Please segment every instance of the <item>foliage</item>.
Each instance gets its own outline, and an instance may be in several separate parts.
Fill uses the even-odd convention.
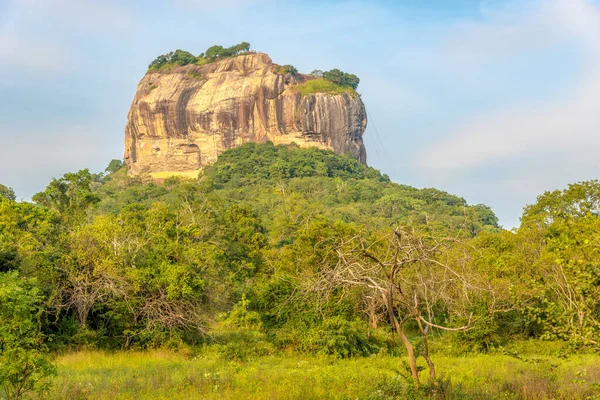
[[[349,87],[356,91],[359,84],[360,80],[356,75],[344,72],[338,69],[333,69],[322,73],[323,79],[327,80],[341,87]]]
[[[559,340],[569,344],[546,353],[598,351],[599,334],[600,184],[596,181],[576,183],[564,190],[545,193],[525,209],[519,230],[502,231],[492,210],[484,205],[468,205],[465,199],[432,188],[419,189],[390,182],[388,177],[350,157],[323,150],[249,143],[225,152],[195,180],[169,177],[160,183],[129,176],[119,160],[112,160],[104,175],[84,170],[53,179],[45,190],[34,196],[35,204],[0,198],[0,269],[4,286],[17,290],[31,302],[25,307],[37,331],[35,350],[45,358],[43,339],[57,351],[67,348],[144,349],[164,346],[188,352],[200,351],[220,361],[253,363],[265,356],[274,357],[280,352],[310,354],[352,359],[373,354],[371,362],[387,355],[414,354],[407,370],[396,358],[385,379],[373,379],[369,387],[354,388],[365,396],[447,396],[502,397],[533,385],[549,397],[568,397],[561,386],[544,378],[547,370],[527,370],[522,348],[509,348],[513,342],[525,339]],[[520,379],[510,376],[506,384],[481,391],[455,386],[433,374],[433,357],[438,368],[448,362],[438,350],[446,345],[450,354],[473,357],[473,352],[485,352],[491,358],[503,353],[527,373]],[[222,377],[216,378],[212,370],[210,378],[196,377],[200,383],[224,387]],[[422,381],[429,366],[431,379],[421,385],[409,383],[416,373]],[[77,388],[68,385],[56,391],[71,399]],[[14,340],[14,334],[2,331],[0,340]],[[462,381],[471,382],[464,371],[454,371]],[[78,385],[83,397],[95,390]],[[465,331],[443,333],[441,328],[460,329]],[[324,394],[324,387],[306,393]],[[9,297],[24,304],[19,294]]]
[[[85,215],[86,209],[100,200],[93,192],[91,186],[92,176],[87,168],[76,173],[68,173],[59,179],[53,179],[43,192],[38,193],[33,196],[33,201],[48,208],[57,211],[63,218],[82,219]]]
[[[0,201],[3,199],[7,199],[11,201],[15,201],[16,197],[15,193],[13,189],[4,185],[0,184]]]
[[[106,173],[110,174],[114,173],[123,167],[123,165],[124,165],[122,160],[113,159],[108,165],[105,170]]]
[[[289,65],[277,66],[276,66],[273,72],[277,74],[290,74],[294,76],[298,74],[298,70],[292,65],[287,64]]]
[[[523,234],[529,229],[541,230],[543,249],[536,261],[539,271],[537,276],[538,302],[529,309],[533,317],[539,320],[545,328],[547,335],[567,340],[575,347],[582,346],[600,348],[600,268],[600,181],[590,181],[570,185],[566,190],[560,191],[548,192],[539,197],[536,203],[526,208],[523,217]]]
[[[282,179],[322,176],[329,178],[341,178],[372,179],[384,182],[389,182],[389,178],[372,168],[364,166],[352,157],[341,157],[330,151],[313,148],[300,151],[296,148],[275,146],[270,142],[264,145],[249,143],[224,153],[219,158],[218,162],[206,168],[204,174],[204,178],[209,184],[217,188],[236,187],[276,181]]]
[[[303,96],[316,93],[337,94],[348,94],[352,96],[357,96],[356,90],[351,87],[347,86],[341,86],[323,78],[317,78],[308,80],[300,85],[294,86],[293,90],[300,92]]]
[[[248,358],[244,361],[228,360],[208,347],[194,354],[163,350],[139,352],[107,352],[89,351],[65,354],[58,358],[59,374],[49,399],[117,398],[154,399],[158,398],[181,399],[197,398],[210,399],[380,399],[402,399],[406,398],[427,399],[597,399],[600,370],[596,355],[577,355],[564,359],[545,352],[546,342],[535,341],[530,347],[536,352],[525,354],[521,359],[505,354],[472,354],[453,357],[438,355],[440,371],[445,377],[423,387],[422,391],[417,391],[406,378],[401,358],[385,355],[346,359],[318,356],[307,356],[289,353]]]
[[[173,52],[158,56],[155,60],[152,61],[148,67],[150,71],[156,71],[176,66],[181,66],[193,64],[202,65],[214,61],[219,58],[234,57],[250,50],[250,44],[246,42],[243,42],[236,45],[226,48],[222,46],[216,45],[209,47],[206,51],[197,57],[186,51],[178,49]]]
[[[365,356],[376,352],[377,348],[369,339],[364,329],[364,322],[358,321],[349,321],[341,316],[335,316],[324,320],[322,324],[314,330],[315,338],[313,342],[317,349],[318,354],[332,355],[336,357],[343,358]]]
[[[0,387],[4,392],[8,399],[18,399],[28,392],[43,392],[49,388],[49,377],[55,373],[55,368],[48,357],[41,330],[40,317],[42,310],[42,299],[33,281],[20,278],[18,274],[14,272],[0,273]]]

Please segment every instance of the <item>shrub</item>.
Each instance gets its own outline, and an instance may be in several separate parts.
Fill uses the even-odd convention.
[[[296,75],[298,74],[298,70],[292,65],[287,64],[289,65],[277,66],[275,67],[274,72],[276,74],[287,74]]]
[[[20,278],[16,272],[0,273],[0,387],[9,399],[18,399],[28,392],[36,392],[40,393],[48,389],[49,385],[48,377],[55,374],[55,367],[49,360],[41,331],[40,317],[42,299],[32,281]]]
[[[346,87],[342,86],[325,79],[319,78],[309,80],[302,84],[294,87],[293,90],[300,92],[304,96],[315,93],[338,94],[342,94],[346,93],[352,96],[356,96],[357,92],[351,87]]]
[[[322,73],[323,78],[333,83],[342,87],[350,87],[355,90],[356,90],[359,84],[360,80],[356,75],[352,74],[346,73],[338,69],[334,69]]]
[[[318,354],[332,355],[336,357],[343,358],[368,355],[375,352],[379,349],[370,342],[364,329],[364,324],[360,321],[349,321],[340,316],[337,316],[324,320],[322,325],[314,329],[316,339],[312,342],[319,349]]]

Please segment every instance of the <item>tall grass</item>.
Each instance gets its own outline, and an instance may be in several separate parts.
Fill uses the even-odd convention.
[[[565,359],[554,356],[533,356],[526,359],[519,359],[506,355],[473,355],[462,357],[436,356],[438,372],[444,376],[436,386],[429,385],[430,390],[416,391],[410,386],[403,358],[386,355],[342,360],[328,357],[313,357],[298,355],[287,355],[259,357],[242,362],[227,360],[215,353],[205,351],[195,356],[168,351],[124,352],[108,353],[85,351],[58,357],[59,374],[49,395],[50,399],[188,399],[192,398],[215,399],[392,399],[396,398],[527,399],[600,399],[600,365],[596,355],[578,355]],[[426,382],[426,371],[422,371],[422,380]]]

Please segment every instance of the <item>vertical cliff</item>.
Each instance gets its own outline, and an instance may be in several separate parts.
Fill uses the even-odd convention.
[[[149,173],[156,177],[174,174],[196,174],[203,166],[214,162],[222,151],[249,142],[262,142],[271,141],[276,144],[296,143],[304,147],[313,146],[332,150],[340,154],[349,153],[366,164],[366,153],[362,138],[367,122],[365,108],[359,96],[352,92],[339,94],[313,93],[303,95],[297,88],[313,77],[307,75],[282,73],[266,54],[254,53],[221,60],[201,66],[191,65],[175,67],[167,71],[148,72],[140,82],[129,112],[125,135],[125,159],[131,174]]]

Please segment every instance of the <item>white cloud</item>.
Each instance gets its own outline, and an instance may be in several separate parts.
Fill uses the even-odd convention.
[[[448,41],[455,44],[446,50],[450,53],[455,51],[458,56],[451,61],[470,67],[479,62],[505,60],[522,52],[567,41],[573,41],[583,49],[585,66],[579,78],[568,90],[553,97],[532,103],[514,104],[487,114],[472,117],[455,127],[442,139],[431,145],[417,156],[417,162],[421,168],[449,172],[453,170],[466,170],[489,166],[552,152],[553,156],[539,162],[551,165],[559,160],[565,163],[564,168],[569,168],[569,162],[595,156],[600,147],[600,113],[598,109],[600,96],[600,9],[587,0],[553,0],[540,3],[538,8],[526,17],[511,18],[505,15],[499,20],[494,19],[486,24],[473,25]]]

